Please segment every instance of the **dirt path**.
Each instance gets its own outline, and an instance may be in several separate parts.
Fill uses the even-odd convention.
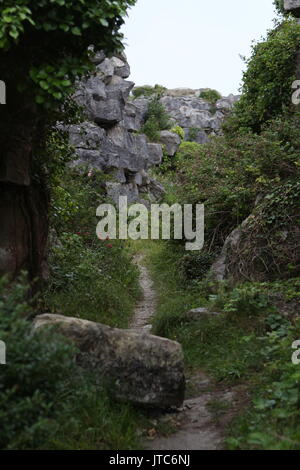
[[[232,417],[232,409],[234,408],[235,394],[232,390],[218,390],[206,375],[201,371],[191,377],[187,378],[187,393],[191,398],[186,399],[181,409],[164,413],[154,411],[153,429],[148,430],[148,434],[144,442],[144,448],[151,450],[215,450],[224,448],[223,428],[228,417]],[[146,331],[151,332],[151,321],[156,311],[156,295],[153,284],[147,268],[143,265],[144,255],[139,253],[134,260],[140,271],[139,281],[143,292],[143,297],[136,307],[134,317],[129,328],[139,331]],[[163,433],[159,430],[163,428],[168,430]],[[215,413],[211,410],[215,409]]]
[[[165,413],[157,416],[157,426],[158,430],[163,425],[167,432],[158,432],[152,436],[148,436],[144,445],[147,450],[175,450],[179,451],[196,450],[220,450],[224,449],[224,435],[223,430],[227,423],[232,419],[234,412],[236,400],[236,392],[229,389],[218,390],[206,375],[202,372],[199,372],[188,379],[188,390],[192,385],[194,397],[186,399],[181,409],[174,412]]]
[[[148,270],[143,264],[144,257],[143,254],[140,254],[135,257],[134,262],[139,267],[140,273],[139,282],[143,293],[142,298],[135,308],[135,312],[134,317],[129,327],[138,331],[143,330],[151,331],[151,320],[155,313],[156,305],[156,294],[154,289],[152,280],[149,274]]]

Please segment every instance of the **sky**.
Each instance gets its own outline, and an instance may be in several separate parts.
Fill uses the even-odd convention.
[[[169,88],[185,87],[190,88],[215,88],[225,96],[231,93],[237,94],[241,83],[242,73],[245,66],[241,56],[250,57],[252,41],[261,39],[273,25],[273,20],[276,16],[272,0],[138,0],[136,5],[129,10],[129,14],[122,31],[125,35],[126,53],[131,69],[131,75],[130,79],[138,85],[152,85],[159,84]]]

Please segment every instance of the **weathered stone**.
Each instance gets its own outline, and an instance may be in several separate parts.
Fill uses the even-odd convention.
[[[149,194],[151,201],[151,202],[160,201],[163,197],[165,194],[165,190],[162,184],[155,180],[151,178],[148,187]]]
[[[178,134],[168,131],[161,131],[160,136],[160,143],[162,143],[165,147],[166,152],[168,156],[173,157],[177,151],[181,143],[181,139]]]
[[[131,102],[140,110],[140,111],[142,114],[144,120],[146,116],[148,111],[149,105],[149,100],[145,98],[138,98]]]
[[[196,90],[188,88],[176,88],[174,89],[169,89],[164,91],[164,96],[178,97],[191,96],[197,96],[198,92],[198,90]]]
[[[112,394],[119,400],[132,402],[136,404],[160,408],[178,407],[183,403],[185,385],[183,356],[182,349],[179,343],[163,338],[150,335],[145,332],[141,333],[131,330],[114,329],[104,325],[76,318],[65,317],[60,315],[45,314],[35,318],[34,323],[35,332],[46,326],[57,326],[59,332],[75,343],[79,351],[78,358],[79,363],[93,372],[97,378],[107,383]]]
[[[300,18],[300,0],[284,0],[284,7],[285,11],[290,12],[296,17]]]
[[[212,278],[218,281],[223,281],[226,277],[227,266],[230,261],[228,254],[231,249],[235,249],[239,242],[241,237],[242,232],[240,227],[236,228],[227,238],[224,244],[221,254],[213,264],[210,271]]]
[[[119,76],[115,75],[114,74],[110,80],[109,79],[108,85],[115,86],[120,86],[118,85],[122,86],[123,82],[123,79]]]
[[[115,182],[110,182],[106,184],[107,196],[112,199],[115,204],[118,204],[120,196],[126,196],[128,204],[136,203],[140,201],[140,197],[139,190],[137,184],[135,182],[122,184]]]
[[[70,139],[70,144],[74,146],[78,149],[85,149],[98,150],[106,136],[105,130],[96,125],[90,122],[85,122],[78,125],[73,125],[68,128]]]
[[[144,121],[145,115],[142,108],[136,105],[135,103],[127,102],[124,111],[124,119],[123,123],[125,128],[129,131],[132,132],[136,132],[140,130],[142,126]]]
[[[209,136],[205,131],[200,129],[196,129],[184,128],[185,138],[185,140],[190,140],[196,142],[200,144],[204,144],[209,142],[210,141]]]
[[[97,66],[97,74],[99,78],[101,78],[105,84],[108,84],[110,80],[114,74],[114,66],[111,60],[107,58]]]
[[[196,308],[188,311],[185,315],[186,319],[190,320],[191,321],[196,321],[202,318],[208,317],[212,316],[211,317],[219,316],[221,314],[217,312],[212,312],[206,308]]]
[[[222,111],[231,111],[231,110],[234,105],[240,98],[241,97],[231,94],[227,97],[226,97],[219,99],[216,103],[216,108]]]
[[[195,97],[182,97],[176,98],[165,96],[160,100],[167,112],[176,122],[180,126],[184,128],[194,128],[207,129],[211,128],[211,124],[212,118],[210,112],[210,107],[209,103]]]
[[[161,144],[151,143],[149,143],[148,146],[148,166],[149,168],[152,166],[161,164],[163,157],[163,153]]]
[[[114,74],[118,76],[125,79],[129,77],[130,75],[130,67],[126,60],[124,61],[116,57],[113,57],[112,59],[112,63],[114,67]]]
[[[141,134],[133,134],[126,131],[126,129],[121,126],[115,126],[107,131],[107,137],[115,147],[115,151],[119,154],[119,167],[122,168],[127,169],[133,172],[138,172],[147,168],[148,162],[148,147],[146,137]]]
[[[221,134],[222,123],[227,114],[233,107],[239,96],[231,95],[221,99],[214,105],[205,100],[200,97],[202,91],[207,91],[207,89],[192,90],[192,89],[179,88],[171,90],[165,90],[160,100],[169,116],[171,124],[181,126],[185,131],[186,139],[189,139],[190,131],[192,131],[194,141],[201,144],[209,142],[209,135],[213,134],[217,135]],[[141,100],[149,104],[149,98],[142,98]],[[145,117],[147,112],[147,106],[143,103],[145,111]],[[139,99],[137,99],[132,102],[137,106]]]

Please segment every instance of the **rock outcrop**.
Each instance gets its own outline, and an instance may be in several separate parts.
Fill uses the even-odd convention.
[[[133,103],[128,100],[130,92],[134,86],[133,82],[126,80],[130,74],[130,68],[124,55],[108,58],[100,51],[92,59],[96,66],[96,74],[80,82],[75,95],[76,102],[82,106],[86,119],[84,123],[69,127],[71,145],[75,145],[77,158],[72,165],[83,165],[91,169],[99,169],[113,177],[113,182],[107,182],[107,194],[117,203],[120,195],[128,196],[128,203],[153,201],[162,196],[164,189],[148,176],[147,171],[152,167],[161,163],[163,155],[162,145],[149,143],[145,135],[138,133],[144,122],[148,103],[144,100],[137,100]],[[146,200],[142,198],[147,194]],[[153,186],[156,190],[152,192]]]
[[[177,342],[132,330],[126,330],[114,329],[104,325],[80,319],[51,314],[36,316],[34,323],[35,332],[46,326],[57,326],[59,332],[74,342],[79,351],[78,361],[82,366],[92,370],[101,383],[105,382],[110,388],[111,394],[121,401],[129,401],[136,404],[160,408],[167,408],[180,406],[184,400],[185,380],[182,348]]]
[[[173,157],[176,153],[181,143],[181,139],[179,135],[173,132],[172,132],[165,130],[166,131],[161,131],[160,136],[160,141],[164,146],[167,155],[171,157]]]
[[[231,95],[222,98],[218,100],[213,104],[209,102],[205,99],[201,98],[201,93],[208,89],[201,89],[195,90],[187,88],[179,88],[163,91],[160,100],[174,125],[178,125],[184,129],[186,139],[203,144],[209,142],[209,137],[213,135],[217,135],[221,133],[221,127],[224,120],[235,104],[238,100],[240,96]],[[151,98],[145,98],[133,100],[133,104],[143,102],[144,113]],[[172,156],[172,150],[169,155]]]
[[[161,198],[164,191],[162,186],[148,176],[148,170],[162,162],[163,152],[173,158],[182,140],[175,132],[162,131],[158,143],[150,143],[145,135],[140,132],[146,119],[150,97],[140,97],[134,100],[130,95],[135,83],[128,80],[130,69],[124,54],[107,58],[103,52],[98,52],[92,59],[96,67],[96,73],[78,84],[75,100],[82,106],[86,118],[85,122],[79,125],[70,126],[70,141],[75,146],[77,158],[72,165],[83,165],[91,169],[98,169],[112,176],[114,180],[107,183],[107,194],[117,203],[120,195],[127,196],[129,203],[140,202],[147,204]],[[238,98],[232,95],[221,99],[214,105],[199,97],[203,89],[196,90],[186,89],[165,90],[160,99],[174,124],[183,128],[187,139],[202,143],[208,142],[210,135],[218,134],[223,120]]]

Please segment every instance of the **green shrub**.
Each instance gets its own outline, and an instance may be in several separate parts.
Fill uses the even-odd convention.
[[[282,23],[268,33],[267,39],[253,46],[251,58],[247,62],[247,69],[244,74],[243,79],[242,96],[235,106],[235,110],[224,126],[225,131],[234,135],[238,129],[249,131],[260,132],[263,124],[276,117],[282,114],[286,108],[291,108],[292,83],[296,78],[296,55],[299,48],[300,36],[300,27],[294,19],[287,19]]]
[[[213,261],[213,256],[205,251],[197,252],[185,255],[180,261],[179,265],[182,272],[185,278],[190,280],[193,279],[202,279],[207,273]]]
[[[177,134],[182,139],[180,140],[184,140],[185,136],[185,134],[183,128],[179,126],[176,126],[172,128],[171,127],[170,131]]]
[[[222,98],[222,96],[218,91],[211,89],[203,91],[200,94],[200,98],[201,98],[207,101],[212,104],[215,104],[218,100]]]
[[[284,0],[274,0],[274,2],[273,2],[275,6],[277,11],[278,11],[278,13],[284,14],[286,13],[284,7]]]
[[[195,142],[199,133],[199,128],[197,128],[191,127],[193,128],[189,128],[188,136],[187,137],[187,141],[190,142]]]
[[[7,365],[0,367],[0,418],[1,422],[0,437],[0,445],[1,449],[37,448],[59,429],[55,420],[59,412],[62,412],[63,404],[61,397],[70,393],[69,383],[76,374],[73,358],[74,349],[56,335],[48,333],[32,335],[32,327],[27,318],[34,313],[26,301],[26,289],[24,285],[24,278],[17,281],[13,288],[8,289],[5,281],[2,277],[0,284],[0,339],[6,343],[7,349]]]
[[[159,126],[155,117],[149,117],[146,121],[144,125],[142,126],[141,133],[145,134],[148,138],[150,142],[159,142],[160,138],[160,130]]]
[[[138,281],[138,273],[136,267],[132,265],[129,256],[124,249],[124,242],[118,241],[102,241],[95,239],[94,246],[90,247],[84,242],[84,236],[69,233],[65,233],[60,236],[60,242],[52,251],[50,258],[50,278],[48,282],[47,290],[44,294],[44,300],[45,308],[53,313],[60,313],[65,315],[74,316],[118,327],[126,327],[133,312],[134,304],[139,294]]]
[[[159,141],[160,131],[167,130],[171,128],[171,124],[169,115],[167,114],[163,105],[159,100],[159,97],[156,96],[150,100],[145,120],[145,123],[142,128],[140,132],[146,134],[150,141]]]
[[[201,145],[194,142],[183,142],[177,152],[173,165],[174,170],[170,169],[169,177],[172,182],[172,189],[177,195],[177,201],[194,204],[205,203],[206,221],[205,248],[216,252],[222,246],[227,235],[242,222],[253,212],[258,195],[262,198],[271,190],[282,185],[288,181],[295,181],[299,175],[299,164],[300,136],[299,132],[300,120],[299,113],[274,120],[260,135],[238,133],[232,137],[220,137],[213,139],[209,144]],[[286,209],[282,209],[283,213],[287,214],[291,199],[286,199]]]
[[[126,327],[129,318],[133,312],[134,303],[139,294],[138,279],[138,271],[132,263],[124,242],[117,240],[99,240],[96,235],[96,227],[99,220],[96,216],[96,208],[105,201],[104,191],[106,176],[95,170],[91,172],[82,169],[76,170],[66,169],[60,184],[53,193],[52,210],[53,237],[49,260],[50,270],[50,276],[47,287],[42,300],[45,310],[83,318],[108,324],[112,326]]]
[[[136,432],[141,416],[128,405],[115,403],[109,397],[109,392],[97,383],[93,374],[89,374],[76,365],[74,359],[76,352],[74,346],[68,343],[65,337],[61,337],[52,327],[37,334],[32,334],[32,325],[29,320],[35,313],[26,300],[27,290],[24,276],[9,288],[4,277],[0,281],[0,339],[7,344],[7,364],[0,367],[0,449],[56,449],[82,450],[95,449],[136,449],[139,445]]]
[[[160,85],[157,84],[153,87],[148,85],[137,87],[135,87],[132,91],[132,93],[135,99],[142,97],[151,97],[154,95],[161,97],[166,89],[166,88]]]

